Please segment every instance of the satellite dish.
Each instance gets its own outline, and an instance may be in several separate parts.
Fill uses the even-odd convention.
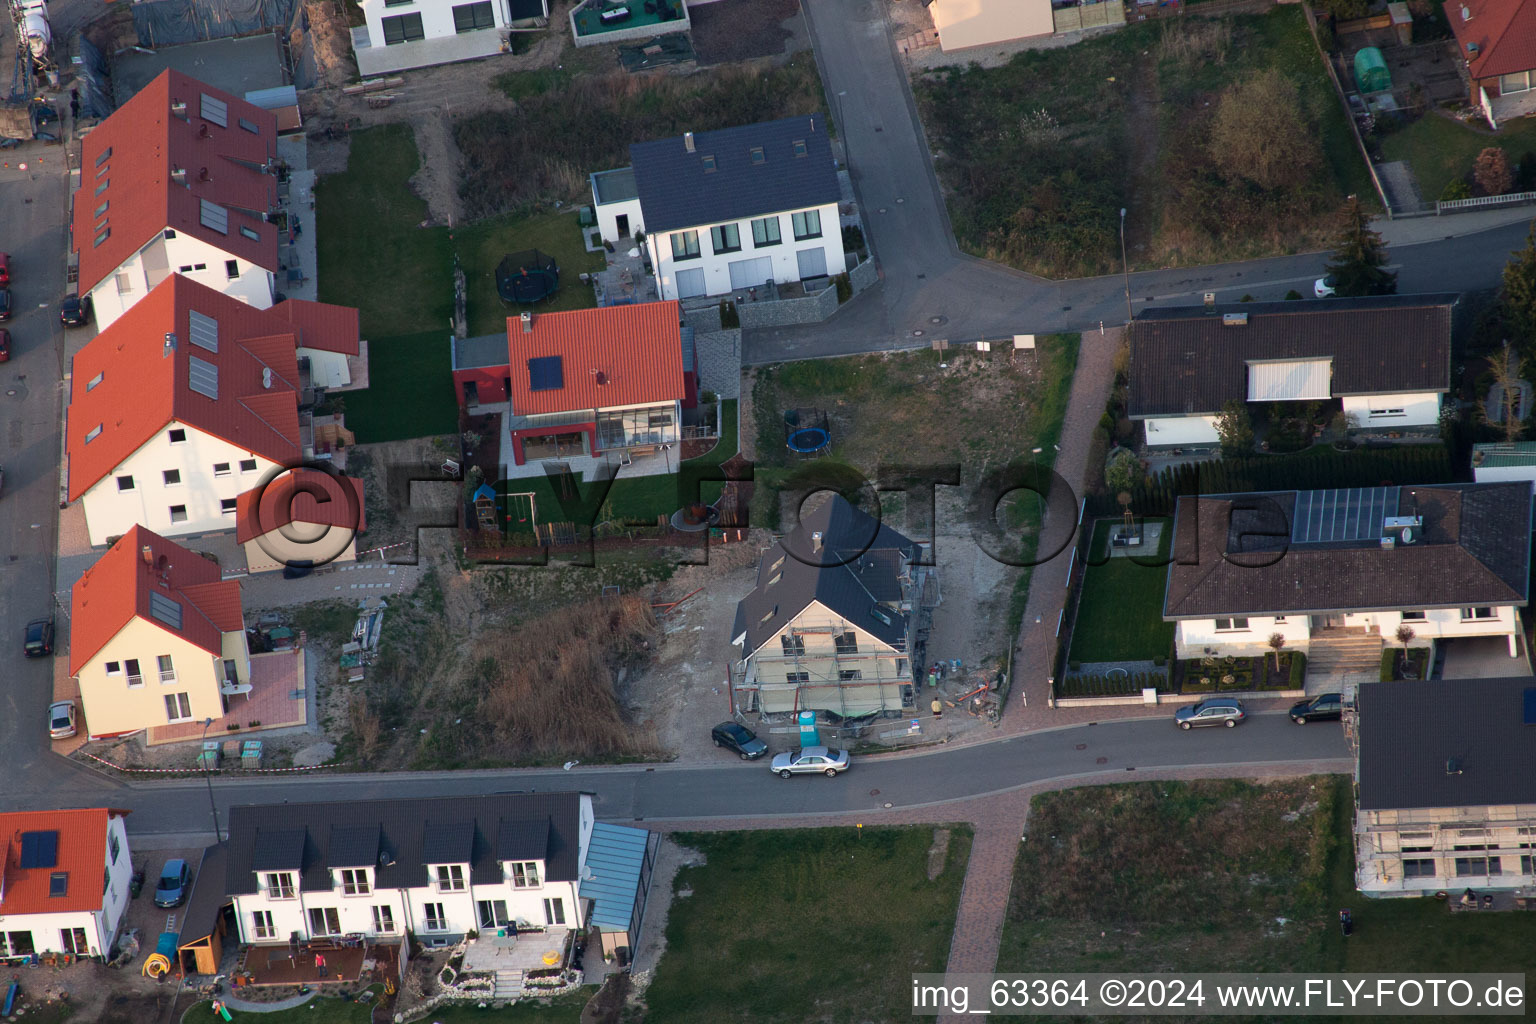
[[[1406,545],[1414,543],[1415,538],[1412,527],[1406,527],[1402,530],[1401,537],[1401,542]]]

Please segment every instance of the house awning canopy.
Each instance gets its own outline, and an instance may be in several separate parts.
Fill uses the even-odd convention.
[[[1331,396],[1332,358],[1252,362],[1248,363],[1248,402],[1328,400]]]
[[[589,919],[591,925],[614,931],[627,931],[632,924],[650,833],[641,829],[598,822],[594,824],[586,861],[586,872],[579,885],[580,898],[593,900],[593,909]]]

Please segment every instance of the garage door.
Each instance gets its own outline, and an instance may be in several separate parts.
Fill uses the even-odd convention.
[[[772,262],[770,256],[732,262],[728,264],[732,289],[742,289],[763,286],[772,276]]]
[[[827,275],[827,269],[825,248],[817,248],[798,251],[797,256],[799,276],[802,280]]]
[[[702,268],[693,268],[678,271],[676,275],[678,294],[679,299],[701,296],[706,294],[705,278]]]

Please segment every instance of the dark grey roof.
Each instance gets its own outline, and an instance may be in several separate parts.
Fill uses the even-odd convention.
[[[228,846],[227,842],[211,845],[204,850],[194,876],[192,892],[182,916],[178,944],[182,947],[212,934],[216,927],[220,913],[229,900],[224,891],[224,885]]]
[[[376,823],[358,826],[333,825],[331,829],[328,850],[328,860],[331,867],[376,867],[380,847],[380,828]]]
[[[885,643],[898,646],[906,636],[906,615],[892,606],[900,602],[905,564],[917,560],[919,545],[840,498],[836,495],[803,518],[799,525],[761,556],[757,586],[738,603],[731,640],[746,635],[744,651],[749,656],[775,637],[812,602],[816,600]],[[819,551],[813,537],[821,535]]]
[[[302,866],[305,841],[305,831],[284,826],[283,822],[277,821],[264,830],[258,830],[251,839],[251,870],[294,870]]]
[[[696,368],[695,361],[696,350],[695,339],[695,330],[692,326],[684,325],[679,328],[683,362],[684,373],[695,372]]]
[[[648,233],[710,225],[839,202],[840,188],[823,117],[817,114],[693,134],[694,151],[689,153],[682,136],[632,144],[630,152],[644,223]],[[762,163],[753,163],[752,149],[762,148]],[[805,144],[806,156],[795,156],[795,144]],[[837,231],[837,224],[822,225],[823,232]],[[706,171],[706,157],[713,157],[714,170]]]
[[[1529,482],[1399,487],[1398,514],[1423,518],[1416,542],[1383,549],[1378,534],[1359,540],[1299,544],[1291,539],[1298,491],[1180,498],[1174,524],[1173,563],[1169,566],[1163,613],[1165,619],[1206,618],[1217,615],[1280,614],[1525,604],[1528,597],[1532,507]]]
[[[1360,686],[1357,697],[1359,736],[1358,806],[1363,810],[1528,804],[1536,803],[1536,726],[1523,725],[1523,708],[1526,689],[1536,688],[1536,678],[1519,677],[1370,683]]]
[[[268,870],[257,866],[256,853],[275,835],[285,835],[280,861],[289,861],[293,848],[301,851],[301,862],[280,869],[300,871],[302,891],[331,890],[330,869],[354,866],[355,849],[346,853],[344,864],[332,860],[329,843],[342,836],[344,847],[367,826],[378,830],[379,852],[375,860],[377,888],[407,888],[427,885],[429,863],[469,863],[473,883],[499,882],[500,870],[495,846],[505,822],[546,822],[545,852],[521,857],[545,861],[545,877],[553,881],[576,881],[579,857],[580,795],[575,792],[297,804],[239,805],[230,810],[228,858],[224,884],[229,895],[255,893],[257,871]],[[441,859],[448,854],[462,859]]]
[[[548,819],[533,820],[503,820],[499,826],[494,846],[498,861],[539,859],[543,855],[539,852],[547,847],[550,823]]]
[[[490,335],[451,339],[452,370],[485,368],[509,365],[510,360],[507,334],[504,332]]]
[[[1451,311],[1456,295],[1439,294],[1224,305],[1148,309],[1137,315],[1130,328],[1128,415],[1135,417],[1215,414],[1230,399],[1247,400],[1247,362],[1331,357],[1333,396],[1448,391],[1450,379]],[[1224,314],[1247,314],[1246,326],[1223,326]]]

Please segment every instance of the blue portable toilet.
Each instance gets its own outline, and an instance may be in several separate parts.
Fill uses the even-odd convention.
[[[816,724],[815,712],[811,710],[804,710],[799,713],[798,717],[801,733],[800,744],[802,748],[821,745],[821,741]]]

